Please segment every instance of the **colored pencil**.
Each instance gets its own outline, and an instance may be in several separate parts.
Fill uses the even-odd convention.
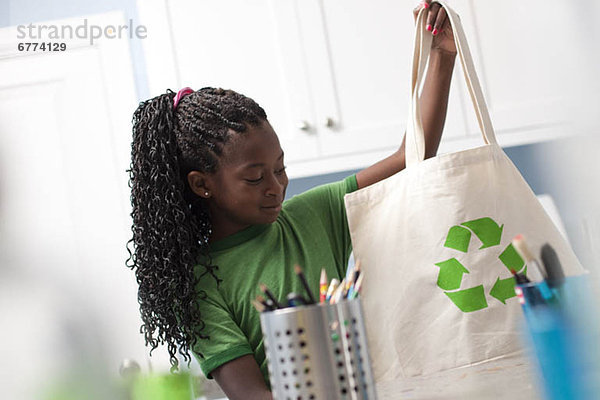
[[[361,289],[364,274],[361,273],[358,277],[356,282],[355,283],[352,288],[352,292],[350,293],[348,298],[351,299],[353,299],[357,297],[358,296]]]
[[[328,287],[328,281],[326,272],[324,268],[323,268],[321,272],[320,281],[320,300],[319,298],[320,304],[324,302],[326,298]]]
[[[345,291],[346,278],[344,278],[337,287],[331,297],[330,302],[332,304],[334,304],[340,301],[343,295],[344,289]]]
[[[538,261],[533,255],[529,249],[526,241],[523,235],[520,234],[514,237],[511,243],[516,251],[521,257],[526,265],[532,266],[534,271],[528,271],[531,276],[531,272],[533,272],[534,277],[533,280],[536,281],[543,280],[547,278],[547,273],[543,270]]]
[[[264,305],[260,302],[256,300],[252,300],[252,303],[259,313],[265,311],[265,305]]]
[[[266,306],[266,301],[264,297],[260,295],[257,295],[256,300],[260,303],[264,305],[262,306]]]
[[[283,307],[282,307],[273,294],[264,283],[260,283],[260,289],[273,303],[276,309],[277,308],[285,308]]]
[[[330,300],[334,292],[338,286],[339,284],[339,280],[335,278],[334,277],[331,281],[327,291],[326,299],[325,300],[326,302],[330,302]]]
[[[266,311],[270,311],[274,309],[275,309],[274,303],[269,299],[265,299],[263,296],[259,295],[256,298],[256,300],[264,306],[264,310]]]
[[[353,270],[354,272],[354,267],[348,269],[347,274],[345,280],[345,284],[342,296],[344,298],[346,297],[352,285],[352,279],[354,275]]]
[[[349,299],[350,297],[351,292],[353,292],[353,288],[360,274],[360,261],[358,260],[355,265],[353,269],[350,273],[350,277],[346,284],[345,293],[344,292],[344,297]]]
[[[308,304],[314,304],[317,302],[316,301],[304,274],[303,274],[302,270],[300,266],[296,264],[294,267],[296,273],[300,279],[306,291],[309,298],[310,303]]]

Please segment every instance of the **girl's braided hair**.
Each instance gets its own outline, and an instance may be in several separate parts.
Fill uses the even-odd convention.
[[[213,173],[217,170],[224,145],[233,135],[245,132],[248,125],[256,126],[267,119],[265,111],[252,99],[231,90],[203,88],[184,97],[174,110],[173,103],[175,93],[170,91],[141,103],[133,115],[132,162],[128,170],[131,193],[133,237],[126,243],[129,256],[125,265],[134,270],[139,287],[138,300],[143,324],[139,331],[144,334],[146,344],[151,346],[150,354],[160,344],[167,344],[172,369],[178,366],[177,349],[187,363],[192,360],[188,353],[195,345],[198,338],[208,338],[202,334],[205,325],[197,302],[207,294],[196,286],[200,277],[194,274],[194,267],[201,264],[204,268],[202,275],[210,273],[219,285],[220,280],[215,273],[217,266],[212,265],[208,249],[211,226],[207,205],[204,199],[192,192],[187,181],[187,174],[191,171]]]

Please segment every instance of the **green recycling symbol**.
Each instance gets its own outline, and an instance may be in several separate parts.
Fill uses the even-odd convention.
[[[437,284],[457,307],[464,312],[470,312],[485,309],[488,305],[483,285],[476,286],[464,289],[460,289],[463,274],[470,272],[455,257],[435,264],[439,269]],[[453,226],[449,229],[444,246],[464,253],[468,252],[472,234],[476,235],[483,245],[479,249],[489,248],[500,244],[504,225],[498,225],[492,218],[485,217]],[[516,296],[514,289],[514,280],[512,276],[504,279],[497,277],[496,281],[489,293],[490,296],[505,304],[508,299]],[[498,257],[508,270],[519,271],[526,265],[513,246],[509,244]]]

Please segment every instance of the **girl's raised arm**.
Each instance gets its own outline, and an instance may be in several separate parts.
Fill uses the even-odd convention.
[[[431,4],[431,0],[425,0],[414,10],[415,18],[422,7],[428,8],[427,28],[434,36],[427,75],[424,84],[420,100],[423,127],[425,135],[425,157],[429,158],[436,155],[441,138],[446,116],[451,79],[456,56],[456,49],[451,28],[444,9],[437,3]],[[405,168],[405,141],[403,140],[400,148],[392,155],[357,173],[356,177],[359,189],[370,185],[386,178]]]

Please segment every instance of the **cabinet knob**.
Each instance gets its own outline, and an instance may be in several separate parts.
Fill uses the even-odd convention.
[[[324,124],[327,128],[331,128],[335,127],[336,124],[335,120],[331,117],[327,117]]]
[[[297,128],[304,131],[309,131],[310,129],[310,124],[307,122],[309,121],[302,120],[304,121],[299,121],[297,125]]]

